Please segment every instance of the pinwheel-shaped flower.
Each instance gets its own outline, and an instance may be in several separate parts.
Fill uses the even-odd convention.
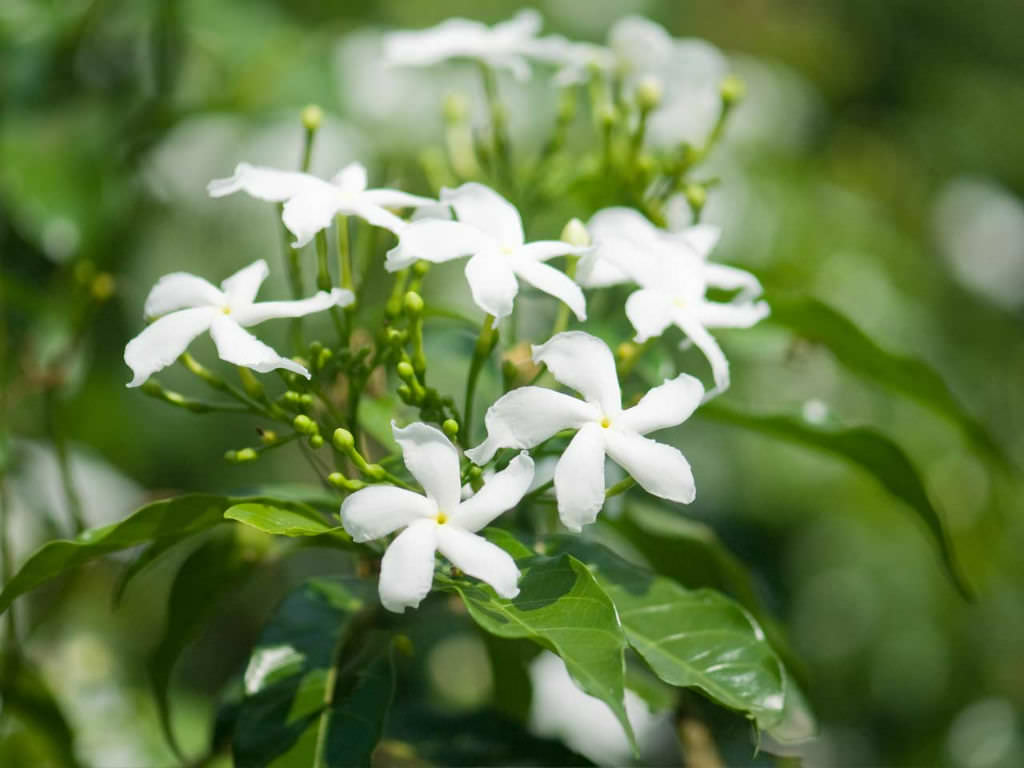
[[[135,374],[128,387],[140,386],[154,373],[173,363],[202,332],[209,331],[221,358],[225,361],[261,372],[284,368],[309,378],[310,374],[301,364],[280,355],[243,329],[273,318],[294,318],[325,310],[332,306],[346,306],[355,299],[350,291],[336,288],[329,293],[321,291],[311,298],[295,301],[254,302],[255,297],[269,270],[265,260],[259,260],[224,280],[219,289],[198,276],[180,272],[166,275],[157,282],[147,297],[144,310],[147,318],[158,318],[126,345],[124,360]]]
[[[574,246],[562,241],[538,241],[526,244],[520,216],[516,208],[492,189],[477,183],[467,183],[455,189],[442,189],[441,201],[454,209],[459,221],[429,218],[409,222],[401,233],[399,244],[388,253],[386,265],[389,272],[404,268],[419,259],[439,263],[471,255],[464,271],[475,302],[482,309],[497,319],[511,314],[518,288],[517,277],[566,303],[581,321],[586,318],[585,299],[578,285],[564,274],[543,262],[560,255],[585,253],[590,248]]]
[[[621,394],[612,353],[602,340],[581,331],[559,333],[543,345],[533,347],[533,360],[545,364],[556,380],[582,394],[582,399],[541,387],[527,386],[513,390],[497,400],[486,412],[487,440],[465,453],[478,465],[488,462],[499,448],[532,448],[565,428],[578,430],[555,467],[554,482],[560,518],[566,527],[576,532],[595,520],[605,500],[605,456],[610,457],[651,494],[673,501],[689,504],[695,497],[695,487],[690,465],[678,449],[643,436],[650,432],[685,422],[702,400],[703,386],[697,379],[684,373],[650,390],[635,406],[625,410],[621,407]]]
[[[748,328],[770,314],[768,303],[757,300],[763,290],[756,277],[745,271],[706,260],[721,235],[716,227],[701,225],[675,232],[659,229],[634,209],[610,208],[598,212],[590,221],[589,229],[595,243],[595,249],[581,259],[577,277],[584,286],[595,287],[635,281],[641,288],[628,297],[625,308],[639,343],[660,335],[671,325],[676,325],[704,354],[712,368],[716,393],[726,390],[730,382],[728,360],[707,328]],[[705,295],[708,287],[738,292],[729,302],[710,302]]]
[[[261,200],[284,203],[282,221],[295,237],[294,247],[301,247],[309,243],[318,232],[328,227],[336,215],[352,215],[397,234],[406,223],[387,209],[436,204],[435,200],[392,189],[367,189],[368,180],[365,167],[358,163],[350,163],[329,181],[302,172],[284,171],[241,163],[236,168],[233,177],[211,181],[206,188],[212,197],[221,197],[241,190]]]
[[[363,542],[385,536],[401,528],[405,528],[389,545],[382,560],[379,587],[381,603],[386,609],[401,613],[407,607],[417,607],[430,590],[433,579],[435,552],[439,552],[460,570],[487,583],[501,596],[511,599],[517,595],[519,572],[511,556],[476,533],[505,511],[515,506],[526,492],[533,477],[534,463],[525,453],[513,459],[505,469],[497,473],[473,496],[462,501],[458,452],[441,431],[418,421],[403,429],[392,424],[394,436],[402,450],[406,467],[424,489],[426,496],[392,486],[374,485],[353,493],[342,503],[341,516],[344,527],[356,542]]]
[[[430,66],[449,59],[466,58],[483,62],[494,68],[508,70],[520,81],[529,77],[530,69],[527,58],[534,54],[534,48],[542,23],[540,14],[530,9],[520,11],[513,18],[490,27],[480,22],[459,18],[451,18],[434,27],[422,30],[394,32],[384,39],[385,60],[393,64],[408,66]]]

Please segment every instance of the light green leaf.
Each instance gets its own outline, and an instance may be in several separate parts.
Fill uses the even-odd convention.
[[[785,687],[783,667],[758,624],[739,604],[712,590],[687,590],[676,583],[625,561],[600,544],[579,537],[555,536],[545,541],[548,551],[572,553],[588,564],[600,585],[613,601],[629,644],[644,658],[658,677],[672,685],[698,689],[723,706],[748,714],[763,729],[770,729],[781,723],[784,715]]]
[[[534,557],[518,561],[521,572],[520,593],[513,601],[498,597],[491,588],[476,582],[450,579],[439,574],[435,578],[437,583],[455,591],[462,597],[472,618],[485,631],[504,638],[528,638],[559,655],[565,663],[570,674],[585,692],[605,702],[619,720],[631,742],[636,743],[624,707],[624,656],[625,640],[611,601],[585,566],[573,557],[563,555],[558,557]]]
[[[234,505],[225,511],[224,517],[248,525],[265,533],[292,537],[305,536],[316,536],[326,534],[346,542],[351,542],[351,539],[341,526],[331,526],[326,523],[322,514],[308,507],[294,504],[286,507],[264,503],[249,502]]]
[[[904,451],[894,442],[878,431],[865,427],[843,428],[815,425],[793,416],[753,414],[716,402],[703,405],[698,411],[701,416],[832,453],[867,470],[891,493],[911,507],[928,528],[938,545],[943,562],[955,585],[965,597],[971,598],[972,590],[961,572],[941,518],[931,502],[918,472]]]
[[[918,359],[890,353],[877,344],[849,319],[824,303],[810,297],[790,300],[772,299],[771,322],[784,326],[804,338],[827,347],[841,364],[856,373],[916,400],[959,425],[975,444],[1005,463],[1005,453],[988,431],[954,396],[942,377],[930,366]]]

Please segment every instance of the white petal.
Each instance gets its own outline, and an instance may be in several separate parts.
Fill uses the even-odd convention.
[[[439,206],[438,201],[431,198],[411,194],[398,190],[385,188],[366,190],[359,197],[360,201],[387,208],[403,208],[427,206]]]
[[[672,314],[673,321],[704,355],[711,366],[715,385],[714,393],[719,393],[728,389],[730,381],[728,361],[717,342],[707,331],[696,316],[679,308],[674,308]]]
[[[222,281],[221,287],[232,308],[245,306],[253,302],[263,282],[269,274],[269,268],[265,260],[260,259]]]
[[[626,314],[636,333],[634,340],[641,344],[649,338],[660,336],[672,322],[672,300],[662,292],[652,289],[641,289],[631,294],[627,299],[625,307]]]
[[[476,464],[482,465],[489,461],[499,448],[530,449],[564,429],[578,428],[589,422],[600,421],[601,413],[593,405],[566,394],[535,386],[525,386],[508,392],[496,401],[486,412],[485,421],[488,435],[486,440],[475,448],[466,451],[466,455]]]
[[[674,234],[674,237],[682,241],[685,245],[702,259],[706,259],[721,238],[721,229],[717,226],[706,224],[692,226]]]
[[[350,305],[354,300],[354,294],[347,289],[333,288],[330,293],[322,291],[307,299],[290,301],[258,302],[232,311],[231,318],[244,327],[255,325],[268,319],[301,317],[336,306],[344,307]]]
[[[474,302],[485,312],[499,319],[511,314],[518,291],[518,284],[514,274],[506,258],[490,251],[484,251],[473,256],[466,264],[465,273]]]
[[[758,279],[752,274],[747,271],[725,265],[709,263],[704,265],[703,274],[705,282],[709,286],[726,290],[740,290],[737,299],[752,299],[761,295],[763,289]]]
[[[516,506],[530,487],[534,473],[534,461],[524,452],[512,460],[506,468],[490,477],[477,493],[462,503],[452,517],[451,522],[469,531],[476,531],[484,527],[504,512]]]
[[[441,511],[448,515],[453,514],[459,503],[461,486],[459,456],[457,450],[441,431],[421,422],[414,422],[403,429],[392,423],[392,431],[396,441],[402,449],[404,462],[409,471],[426,492],[427,496],[435,502]]]
[[[605,434],[607,454],[624,469],[649,493],[668,500],[683,503],[691,503],[695,497],[695,486],[690,465],[678,449],[632,432],[619,431],[613,428]]]
[[[133,378],[126,386],[133,387],[140,386],[154,373],[173,363],[196,337],[208,329],[220,310],[214,308],[200,307],[180,310],[163,316],[149,325],[126,345],[124,356],[125,363],[133,370]]]
[[[633,278],[613,261],[603,256],[606,245],[603,241],[595,244],[595,248],[582,256],[577,266],[576,279],[579,284],[587,288],[597,288],[608,287],[633,281]]]
[[[504,69],[509,71],[515,80],[521,83],[525,82],[530,79],[531,72],[531,68],[529,63],[526,58],[520,55],[510,54],[486,54],[481,57],[487,61],[489,65],[496,69]]]
[[[624,411],[615,421],[615,428],[644,434],[660,429],[677,425],[685,421],[701,403],[704,392],[704,388],[700,380],[687,374],[680,374],[647,392],[635,406]]]
[[[474,254],[486,247],[490,243],[490,239],[474,227],[458,222],[439,219],[419,219],[406,224],[399,237],[399,244],[387,253],[386,268],[390,271],[396,271],[409,266],[420,259],[436,263],[440,263]]]
[[[519,595],[518,582],[520,573],[512,557],[502,549],[482,537],[454,525],[446,524],[437,526],[436,532],[437,548],[444,557],[465,573],[489,584],[500,597],[511,599]]]
[[[276,351],[253,336],[227,315],[215,314],[210,330],[220,357],[227,362],[249,368],[258,372],[266,372],[280,368],[292,371],[309,379],[310,375],[306,368],[292,360],[280,356]]]
[[[538,261],[530,261],[523,259],[518,259],[512,263],[515,274],[538,289],[566,303],[581,322],[586,320],[586,302],[581,288],[569,277],[555,268]]]
[[[485,47],[489,31],[486,25],[479,22],[458,18],[451,18],[434,27],[422,30],[397,32],[387,35],[384,40],[384,51],[386,59],[393,64],[412,66],[426,66],[451,57],[465,55],[469,52],[482,51]]]
[[[161,277],[151,290],[146,299],[143,312],[147,318],[154,318],[180,309],[209,306],[223,306],[225,298],[221,291],[205,280],[197,276],[181,272],[176,272]]]
[[[304,247],[321,231],[329,227],[343,204],[342,197],[336,188],[326,183],[324,189],[319,189],[309,193],[303,193],[289,199],[283,207],[282,221],[296,239],[292,245],[296,248]]]
[[[612,352],[602,339],[580,331],[570,331],[557,334],[542,345],[532,347],[534,362],[545,364],[557,381],[581,393],[588,402],[599,404],[606,416],[613,416],[621,411],[621,393]]]
[[[382,537],[419,519],[433,519],[436,515],[436,505],[422,495],[397,487],[373,484],[350,495],[342,503],[340,513],[343,526],[356,542],[364,542]]]
[[[762,301],[754,303],[725,303],[703,302],[697,307],[697,316],[704,327],[749,328],[771,313],[769,305]]]
[[[554,483],[560,519],[565,526],[575,532],[581,531],[583,526],[594,522],[605,501],[605,449],[604,430],[601,426],[591,423],[583,427],[574,437],[559,460],[555,470]]]
[[[379,205],[374,205],[363,200],[363,196],[360,197],[346,204],[339,206],[339,211],[353,215],[363,219],[372,225],[388,230],[399,236],[407,224],[404,220]]]
[[[539,12],[534,9],[521,9],[510,19],[496,24],[492,27],[491,32],[497,44],[510,45],[526,41],[538,34],[542,26],[543,21]]]
[[[516,249],[514,256],[532,261],[546,261],[552,258],[563,255],[572,255],[585,254],[593,249],[589,246],[575,246],[563,241],[535,241],[526,244]]]
[[[416,608],[430,591],[433,579],[435,560],[437,524],[432,520],[415,521],[391,542],[382,559],[378,588],[381,602],[384,608],[392,612],[401,613],[408,607]]]
[[[616,238],[630,241],[637,245],[648,244],[654,242],[659,231],[645,216],[635,209],[624,207],[610,207],[598,211],[590,219],[587,227],[593,239]]]
[[[241,163],[236,166],[234,175],[230,178],[214,180],[207,185],[208,193],[213,197],[220,197],[241,190],[258,199],[275,202],[282,202],[301,194],[315,193],[326,188],[330,189],[331,185],[321,179],[306,173],[278,170]]]
[[[368,184],[368,176],[366,168],[360,163],[354,162],[347,165],[330,180],[344,195],[353,195],[364,192]]]
[[[471,225],[495,239],[500,247],[512,249],[520,246],[525,242],[520,215],[515,207],[495,191],[479,183],[470,182],[453,189],[442,188],[440,200],[452,205],[460,221]]]

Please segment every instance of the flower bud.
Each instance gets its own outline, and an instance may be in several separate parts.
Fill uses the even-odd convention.
[[[619,116],[618,111],[612,104],[605,104],[599,109],[598,118],[601,125],[606,128],[609,128],[617,122]]]
[[[407,336],[405,332],[401,330],[393,328],[388,328],[386,332],[386,339],[389,344],[396,345],[402,344]]]
[[[313,133],[317,131],[320,127],[323,119],[323,111],[318,105],[310,104],[303,109],[301,113],[301,120],[304,127],[308,132]]]
[[[375,480],[383,480],[387,475],[387,471],[380,464],[367,464],[363,470],[366,475]]]
[[[455,438],[459,431],[459,423],[453,419],[446,419],[442,425],[443,432],[451,439]]]
[[[258,458],[258,454],[252,447],[248,447],[235,451],[228,450],[225,454],[225,459],[230,462],[235,463],[241,463],[253,461]]]
[[[319,434],[314,434],[309,437],[309,444],[312,448],[317,449],[321,448],[324,444],[324,438]]]
[[[410,291],[405,294],[404,301],[404,307],[407,313],[414,316],[419,315],[424,310],[424,303],[422,298],[416,291]]]
[[[431,266],[430,262],[423,260],[419,260],[413,263],[412,270],[414,275],[418,277],[422,277],[426,275]]]
[[[116,284],[112,275],[107,272],[102,272],[94,277],[90,285],[90,290],[94,299],[99,302],[103,302],[112,297],[116,289]]]
[[[286,390],[282,396],[282,397],[287,403],[298,405],[300,401],[301,396],[299,392],[292,390]]]
[[[337,450],[344,453],[348,452],[354,448],[354,437],[349,430],[342,428],[337,428],[332,435],[332,443]]]
[[[305,407],[310,407],[313,403],[313,395],[308,393],[304,393],[299,396],[299,404]]]
[[[443,116],[445,121],[451,123],[456,123],[464,121],[468,115],[469,109],[468,103],[465,95],[460,92],[448,92],[444,100],[443,107]]]
[[[412,396],[412,392],[410,387],[404,384],[397,387],[396,391],[398,395],[403,401],[407,403],[411,402]]]
[[[314,421],[304,414],[298,414],[293,420],[293,426],[297,432],[307,435],[313,435],[319,433],[319,427]]]
[[[707,198],[707,192],[705,186],[698,184],[688,184],[684,191],[685,196],[692,209],[701,210],[705,205]]]
[[[574,217],[568,221],[561,233],[560,239],[565,242],[575,246],[586,247],[591,245],[591,238],[585,226],[581,220]]]
[[[361,481],[347,478],[340,472],[332,472],[327,477],[328,483],[335,487],[350,491],[355,491],[365,487],[366,484]]]
[[[414,377],[415,373],[412,365],[406,361],[400,361],[396,367],[397,375],[404,381],[408,381]]]
[[[272,445],[277,441],[278,437],[276,432],[272,430],[261,430],[259,432],[261,442],[266,445]]]
[[[648,112],[656,108],[660,105],[663,95],[663,87],[661,81],[657,78],[653,76],[645,76],[638,83],[636,87],[635,97],[638,108],[643,112]]]
[[[727,107],[731,107],[738,103],[744,98],[746,87],[744,82],[737,75],[729,75],[720,83],[720,93],[723,104]]]

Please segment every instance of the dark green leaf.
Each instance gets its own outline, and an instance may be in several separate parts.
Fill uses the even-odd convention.
[[[394,673],[389,639],[359,632],[361,611],[372,603],[365,599],[367,585],[354,579],[313,579],[288,595],[262,633],[245,675],[245,694],[238,711],[233,750],[236,765],[242,768],[253,766],[337,766],[366,765],[382,731],[393,693]]]
[[[130,582],[137,576],[159,560],[171,549],[188,538],[192,534],[186,534],[181,536],[168,536],[158,539],[145,548],[121,573],[113,590],[112,600],[115,607],[119,605]]]
[[[0,738],[0,762],[5,765],[38,764],[45,760],[47,765],[74,767],[78,765],[73,746],[74,735],[60,708],[42,678],[24,657],[6,654],[0,658],[0,670],[4,674],[0,684],[0,708],[6,725]],[[26,754],[26,745],[7,742],[15,720],[32,733],[31,757]]]
[[[1005,454],[983,425],[956,399],[940,375],[931,367],[918,359],[894,354],[882,348],[846,317],[822,302],[808,297],[790,300],[772,300],[771,321],[787,328],[804,338],[827,347],[841,364],[856,373],[917,400],[959,425],[975,444],[1005,462]]]
[[[905,452],[890,439],[874,429],[864,427],[844,428],[814,425],[795,417],[780,415],[763,415],[744,412],[717,402],[704,405],[697,413],[704,417],[826,451],[858,465],[873,475],[888,491],[911,507],[925,524],[936,540],[945,566],[955,584],[964,596],[970,598],[972,591],[959,569],[950,541],[937,511],[931,503],[919,474]]]
[[[614,603],[629,643],[647,662],[658,677],[672,685],[696,688],[726,707],[746,713],[763,729],[770,729],[782,722],[785,697],[784,670],[758,624],[741,606],[717,592],[705,589],[691,591],[670,580],[627,562],[600,544],[579,537],[555,536],[546,541],[550,551],[571,552],[585,561]]]
[[[564,661],[570,674],[585,692],[605,702],[620,721],[631,742],[636,744],[624,707],[624,638],[612,603],[585,566],[573,557],[564,555],[556,558],[534,557],[517,562],[521,570],[520,593],[513,601],[500,598],[488,587],[476,582],[448,579],[438,574],[437,582],[455,590],[463,599],[471,616],[482,629],[503,638],[528,638],[558,654]]]
[[[351,539],[341,526],[331,526],[326,523],[322,514],[310,508],[293,504],[287,507],[262,503],[249,502],[232,506],[224,512],[224,517],[246,524],[265,533],[292,537],[328,534],[333,538],[351,543]]]
[[[530,661],[541,649],[533,643],[523,640],[506,639],[486,632],[481,632],[490,660],[493,683],[493,703],[495,708],[506,716],[521,722],[525,721],[528,714],[532,698],[532,686],[527,667]]]

